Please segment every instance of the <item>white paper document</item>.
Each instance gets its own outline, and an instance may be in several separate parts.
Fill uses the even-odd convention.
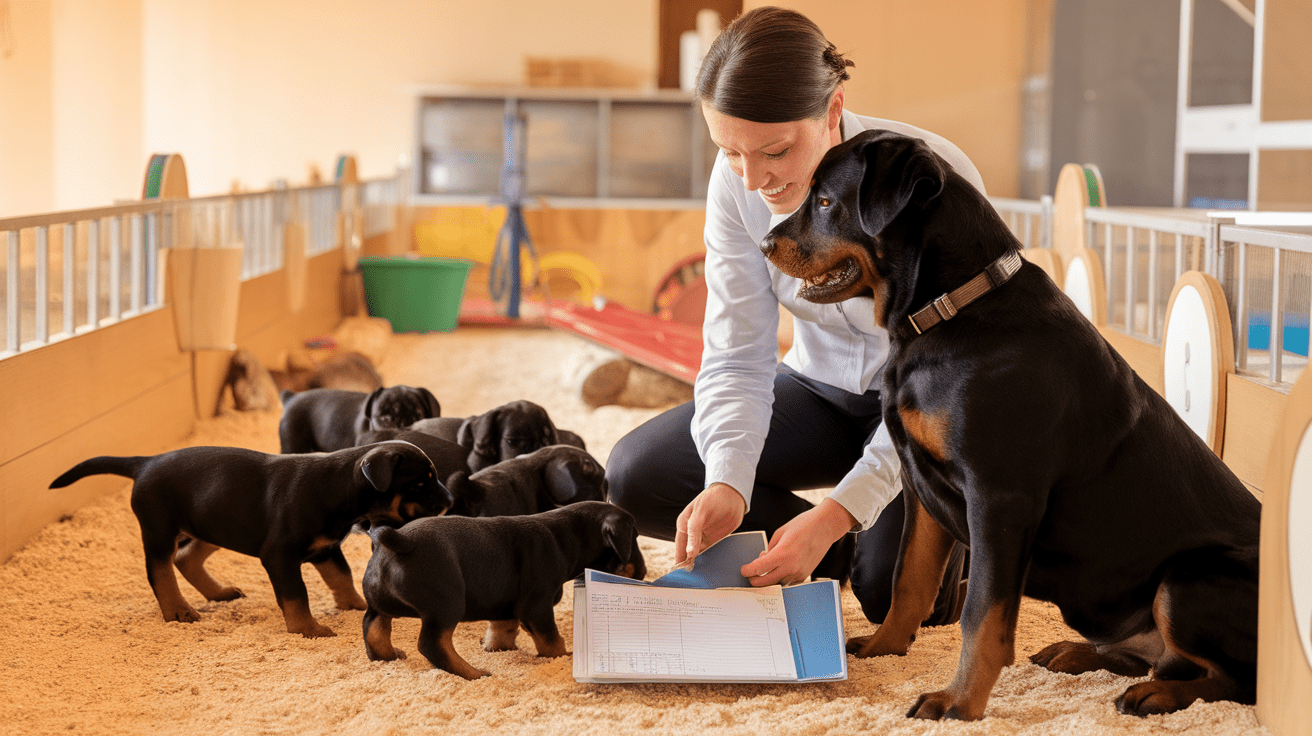
[[[663,681],[768,680],[793,681],[798,678],[781,587],[777,586],[732,591],[652,587],[593,582],[586,587],[588,666],[599,677],[623,676],[627,680],[653,679]]]

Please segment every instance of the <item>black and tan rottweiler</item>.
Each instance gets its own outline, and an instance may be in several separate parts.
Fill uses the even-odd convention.
[[[339,609],[365,609],[365,601],[353,586],[351,571],[339,545],[357,521],[396,526],[421,516],[441,514],[451,505],[451,494],[435,476],[433,465],[420,449],[406,442],[392,441],[330,453],[273,455],[236,447],[190,447],[154,456],[121,457],[101,456],[81,462],[51,483],[51,488],[61,488],[92,474],[114,474],[134,479],[130,505],[139,520],[149,581],[166,621],[195,622],[200,616],[182,596],[173,566],[209,601],[228,601],[244,596],[240,589],[220,584],[204,569],[205,560],[220,547],[259,558],[268,574],[289,632],[311,637],[334,636],[334,632],[314,619],[301,573],[302,562],[313,563],[331,590]]]
[[[1101,669],[1153,679],[1131,686],[1115,700],[1119,712],[1140,715],[1176,711],[1198,699],[1255,702],[1259,502],[1161,397],[1144,383],[1041,269],[1019,258],[1020,246],[988,201],[922,141],[884,131],[868,131],[832,149],[818,166],[806,202],[763,241],[761,250],[782,271],[803,280],[799,294],[814,302],[831,303],[863,295],[873,297],[875,320],[889,331],[891,346],[882,384],[883,414],[903,465],[907,513],[891,609],[876,633],[849,641],[848,650],[860,657],[906,653],[931,606],[953,540],[970,546],[969,586],[961,620],[963,647],[956,676],[944,690],[921,695],[907,715],[923,718],[980,719],[1000,670],[1014,661],[1014,633],[1022,594],[1053,603],[1087,641],[1055,643],[1030,658],[1053,671],[1075,673]]]
[[[384,528],[369,531],[376,545],[362,582],[368,607],[362,622],[366,653],[370,660],[392,660],[404,655],[391,645],[391,619],[401,616],[421,619],[418,649],[434,666],[472,680],[489,674],[470,665],[453,647],[451,635],[459,622],[485,620],[510,624],[507,637],[492,638],[492,628],[483,647],[489,651],[515,649],[514,632],[521,621],[534,640],[538,656],[557,657],[568,653],[555,621],[554,605],[562,599],[564,584],[591,568],[639,579],[645,577],[646,569],[631,514],[604,501],[588,501],[533,515],[478,518],[448,516],[416,521],[397,529]]]

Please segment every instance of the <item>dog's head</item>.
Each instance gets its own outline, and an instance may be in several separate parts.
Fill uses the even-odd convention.
[[[364,420],[362,429],[373,430],[408,427],[421,419],[440,417],[440,403],[426,387],[394,386],[374,390],[367,398],[362,410]]]
[[[433,464],[420,448],[405,441],[386,441],[367,446],[366,451],[358,457],[354,464],[355,484],[365,496],[367,509],[364,515],[373,526],[383,525],[398,526],[416,518],[441,515],[451,507],[453,500],[448,488],[437,478]]]
[[[587,501],[605,501],[608,496],[608,483],[602,465],[586,451],[569,445],[556,445],[538,449],[532,455],[536,459],[538,455],[542,455],[543,497],[539,499],[540,505],[549,508]]]
[[[457,443],[469,450],[468,466],[474,472],[494,464],[559,443],[558,431],[544,408],[532,402],[521,400],[505,404],[481,415],[469,418],[460,427],[457,434]]]
[[[760,246],[762,251],[783,273],[804,280],[798,296],[816,303],[832,303],[863,295],[874,296],[877,322],[884,325],[889,283],[913,283],[920,254],[908,251],[907,243],[919,244],[919,238],[901,231],[914,228],[918,219],[914,213],[942,193],[950,168],[923,140],[880,130],[866,131],[830,149],[816,168],[808,195],[798,210],[771,230]],[[907,270],[912,271],[909,281],[897,277]]]
[[[604,502],[590,501],[571,506],[571,512],[580,514],[599,525],[601,543],[596,555],[585,565],[593,569],[642,581],[648,571],[639,545],[636,524],[631,514],[617,506]]]

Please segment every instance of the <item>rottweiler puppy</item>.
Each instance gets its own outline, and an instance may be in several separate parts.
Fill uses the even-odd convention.
[[[477,516],[499,516],[532,514],[583,501],[605,501],[608,496],[608,483],[603,466],[585,450],[566,445],[552,445],[496,464],[473,473],[455,472],[446,479],[453,497],[452,515]]]
[[[1056,643],[1030,658],[1053,671],[1076,673],[1099,669],[1153,678],[1130,687],[1114,702],[1119,711],[1140,716],[1183,709],[1197,699],[1254,703],[1260,503],[1165,401],[1145,384],[1040,268],[1019,258],[1020,246],[987,199],[921,141],[885,131],[866,131],[830,150],[816,170],[806,201],[762,241],[762,251],[784,274],[800,279],[799,296],[823,304],[864,297],[892,341],[882,383],[883,415],[901,459],[907,511],[890,612],[874,635],[849,640],[848,650],[860,657],[906,653],[922,620],[929,614],[953,540],[970,546],[969,580],[962,618],[963,646],[957,675],[944,690],[921,695],[908,715],[923,718],[980,719],[1000,670],[1014,660],[1014,633],[1022,594],[1053,603],[1087,641]]]
[[[335,636],[334,632],[313,618],[300,568],[308,561],[317,568],[341,609],[364,609],[366,604],[354,587],[350,568],[339,546],[357,520],[367,520],[374,525],[398,525],[422,516],[444,513],[452,498],[421,449],[404,442],[386,442],[327,454],[273,455],[235,447],[190,447],[154,456],[121,457],[101,456],[81,462],[52,482],[50,488],[62,488],[88,475],[113,474],[134,479],[130,503],[141,527],[148,579],[166,621],[195,622],[200,616],[183,597],[173,570],[174,565],[207,600],[224,601],[243,597],[239,589],[216,582],[203,567],[206,559],[220,547],[259,558],[267,571],[289,632],[309,637]]]
[[[358,434],[370,430],[407,427],[423,419],[440,416],[440,403],[427,387],[393,386],[377,389],[369,393],[339,389],[317,388],[299,392],[284,391],[281,395],[284,410],[278,427],[282,453],[330,452],[355,446]]]
[[[392,647],[391,620],[401,616],[421,619],[418,649],[435,667],[471,680],[490,674],[471,665],[453,648],[452,634],[461,621],[500,620],[522,623],[535,642],[538,656],[555,657],[569,654],[557,627],[553,608],[562,598],[564,585],[590,568],[639,579],[646,577],[645,563],[638,545],[636,526],[628,512],[605,502],[588,501],[535,515],[485,518],[446,517],[421,519],[397,528],[372,529],[375,550],[361,581],[368,606],[362,622],[366,652],[370,660],[393,660],[405,655]]]
[[[450,476],[462,470],[467,474],[471,471],[466,462],[466,451],[461,446],[433,435],[409,429],[390,429],[369,430],[359,434],[356,439],[356,446],[362,446],[385,441],[398,440],[408,442],[420,448],[433,464],[438,478],[445,483]]]
[[[410,428],[461,444],[469,454],[467,463],[472,471],[478,471],[497,463],[528,453],[549,445],[564,444],[586,449],[582,438],[573,432],[557,428],[543,407],[528,400],[517,400],[497,407],[485,413],[466,418],[448,417],[420,421]]]

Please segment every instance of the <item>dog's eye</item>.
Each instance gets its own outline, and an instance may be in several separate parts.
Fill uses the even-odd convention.
[[[831,200],[826,197],[821,197],[818,201],[819,206],[826,208],[831,205]]]

